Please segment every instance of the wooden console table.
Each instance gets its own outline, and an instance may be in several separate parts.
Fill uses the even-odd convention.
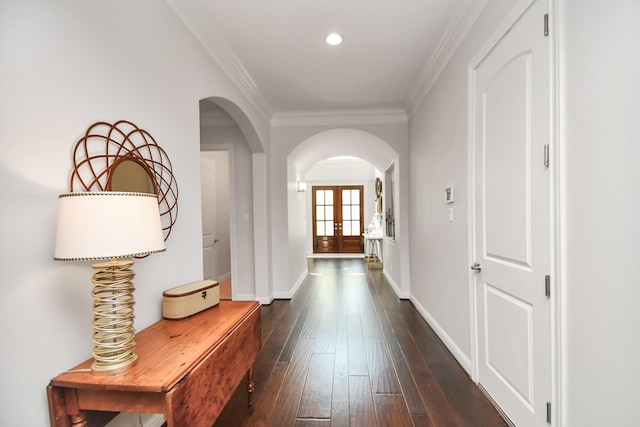
[[[249,372],[249,404],[253,387],[253,365],[262,344],[261,329],[261,306],[258,302],[222,301],[218,305],[188,318],[179,320],[163,319],[136,334],[138,361],[136,365],[123,373],[112,375],[95,375],[90,372],[91,359],[52,379],[47,389],[51,423],[55,427],[88,427],[85,410],[121,412],[162,413],[169,427],[210,427],[214,422],[244,377]]]

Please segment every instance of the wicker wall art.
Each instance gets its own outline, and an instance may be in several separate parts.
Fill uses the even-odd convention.
[[[83,137],[79,139],[74,148],[73,157],[73,171],[70,178],[70,191],[127,191],[152,193],[157,194],[165,241],[169,236],[178,214],[178,186],[172,171],[172,165],[166,153],[148,132],[125,120],[120,120],[115,123],[97,122],[90,126]]]

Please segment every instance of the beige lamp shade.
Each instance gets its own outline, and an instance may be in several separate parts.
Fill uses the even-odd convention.
[[[159,211],[157,195],[152,194],[124,192],[80,192],[60,195],[59,200],[58,218],[54,259],[71,261],[92,260],[141,256],[165,250],[165,245]]]

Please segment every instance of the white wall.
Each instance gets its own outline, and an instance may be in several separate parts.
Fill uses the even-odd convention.
[[[165,3],[152,0],[101,2],[70,0],[63,2],[33,1],[1,1],[0,6],[0,161],[0,198],[3,207],[0,227],[2,260],[0,345],[0,426],[43,426],[49,423],[45,387],[52,377],[91,356],[91,336],[90,263],[67,263],[52,261],[58,194],[67,192],[73,144],[96,121],[130,120],[151,133],[170,158],[179,187],[179,216],[167,244],[167,251],[136,261],[136,329],[142,329],[161,317],[161,292],[168,288],[202,278],[199,165],[199,99],[216,95],[232,100],[244,110],[264,141],[267,125],[232,85]]]
[[[412,235],[410,251],[411,263],[411,292],[414,303],[430,321],[464,368],[470,371],[471,349],[469,292],[468,238],[467,91],[467,71],[469,62],[516,2],[515,0],[492,0],[486,7],[432,88],[422,105],[415,111],[410,124],[410,220],[409,225]],[[455,186],[455,204],[449,205],[444,202],[445,188]],[[454,208],[454,222],[448,222],[448,207]]]
[[[560,4],[561,73],[560,77],[561,121],[562,221],[562,280],[561,285],[563,354],[562,373],[564,385],[563,426],[631,426],[640,423],[640,372],[637,367],[640,356],[640,229],[640,108],[640,2],[633,0],[598,1],[594,0],[562,0]]]

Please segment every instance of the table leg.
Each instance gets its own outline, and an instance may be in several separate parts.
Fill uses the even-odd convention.
[[[71,423],[71,427],[88,427],[86,415],[84,411],[80,410],[78,406],[76,390],[69,388],[65,388],[64,392],[65,392],[66,411],[69,416]]]
[[[254,382],[253,379],[253,366],[249,369],[248,374],[248,405],[251,406],[252,404],[252,395],[255,388]]]
[[[79,411],[79,413],[75,415],[70,415],[71,422],[71,426],[74,427],[87,427],[87,420],[86,415],[83,411]]]

